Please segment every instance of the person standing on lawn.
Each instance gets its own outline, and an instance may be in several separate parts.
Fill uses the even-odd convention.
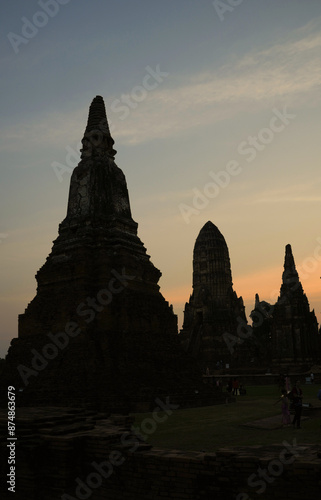
[[[301,427],[302,402],[303,396],[302,390],[301,390],[300,386],[300,382],[301,381],[297,380],[292,390],[293,400],[293,408],[294,406],[295,415],[292,423],[295,428],[295,424],[296,424],[298,429],[302,428]]]
[[[232,384],[233,390],[233,395],[237,396],[238,395],[239,383],[238,379],[235,376]]]
[[[285,378],[285,388],[288,394],[291,390],[291,384],[289,375],[287,374]]]
[[[282,424],[283,426],[287,426],[291,424],[291,421],[289,408],[290,404],[289,399],[287,395],[287,390],[283,390],[282,393],[282,408]]]
[[[282,425],[283,427],[291,425],[291,421],[289,408],[290,404],[286,389],[281,390],[281,397],[273,404],[275,405],[281,401],[282,401],[282,407],[281,405],[282,415]]]

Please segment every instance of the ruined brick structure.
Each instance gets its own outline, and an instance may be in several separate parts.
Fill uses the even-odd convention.
[[[273,319],[271,332],[273,360],[274,362],[291,363],[311,363],[316,359],[319,342],[318,325],[314,310],[311,313],[308,300],[303,290],[296,268],[292,252],[291,245],[287,244],[285,251],[284,271],[282,277],[282,283],[279,296],[273,310]]]
[[[310,311],[309,302],[303,290],[295,264],[290,244],[285,247],[285,257],[280,294],[276,303],[272,305],[257,298],[254,309],[251,314],[253,321],[253,338],[257,347],[257,358],[255,362],[259,363],[264,359],[266,363],[278,368],[291,369],[303,367],[308,370],[310,365],[320,359],[320,335],[318,331],[318,325],[314,310]]]
[[[114,143],[109,130],[103,99],[97,95],[90,106],[88,122],[82,142],[83,146],[80,162],[73,172],[71,179],[67,215],[59,227],[59,234],[45,263],[37,273],[37,294],[19,318],[19,338],[13,340],[7,359],[7,369],[11,370],[10,377],[17,377],[17,366],[20,376],[16,383],[24,386],[30,400],[55,403],[76,404],[80,401],[110,399],[115,401],[133,399],[151,400],[155,392],[158,396],[171,390],[181,392],[183,387],[191,389],[199,383],[199,374],[181,348],[177,332],[177,317],[160,292],[158,283],[161,273],[152,263],[143,244],[137,235],[137,224],[132,218],[125,176],[115,163]]]
[[[208,368],[212,371],[216,366],[217,362],[236,366],[241,363],[246,364],[246,351],[243,344],[239,344],[232,354],[225,340],[227,335],[235,337],[246,328],[247,323],[242,297],[238,298],[236,293],[233,289],[230,261],[228,249],[225,239],[217,227],[210,220],[202,228],[195,242],[193,257],[193,292],[185,306],[183,327],[180,336],[186,350],[196,357],[204,372]]]
[[[252,320],[252,325],[253,333],[250,346],[252,358],[255,367],[259,366],[267,372],[272,366],[272,353],[271,330],[273,318],[273,312],[274,306],[265,301],[261,301],[257,293],[255,296],[255,302],[254,309],[250,312],[250,317]]]
[[[7,492],[5,481],[0,484],[1,499],[30,500],[72,500],[81,499],[100,500],[159,500],[166,498],[177,500],[211,500],[217,498],[221,500],[247,500],[261,497],[267,500],[283,500],[287,498],[295,500],[319,498],[320,488],[320,469],[319,446],[296,444],[296,439],[282,442],[278,445],[222,448],[211,452],[197,451],[161,450],[144,443],[133,432],[130,417],[119,416],[65,408],[34,408],[17,413],[17,430],[18,434],[16,487],[15,493]],[[0,467],[1,477],[5,478],[7,469],[7,413],[0,410]]]

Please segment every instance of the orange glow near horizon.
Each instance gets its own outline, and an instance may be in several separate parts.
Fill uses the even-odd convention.
[[[247,315],[254,306],[255,300],[255,294],[258,293],[261,300],[274,304],[278,298],[282,281],[283,266],[276,266],[258,272],[236,277],[233,281],[233,288],[240,298],[241,295],[248,310]],[[319,311],[321,303],[321,284],[320,280],[321,268],[321,262],[318,266],[311,274],[309,274],[298,266],[299,277],[304,291],[308,298],[311,310],[315,308],[315,314],[320,316]],[[174,311],[181,318],[186,301],[187,303],[192,292],[192,285],[185,285],[178,287],[169,288],[163,287],[160,291],[168,302],[173,305]]]

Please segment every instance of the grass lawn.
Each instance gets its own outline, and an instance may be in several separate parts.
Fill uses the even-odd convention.
[[[247,386],[247,396],[238,396],[236,403],[189,409],[176,410],[163,422],[152,425],[147,425],[152,417],[152,413],[135,414],[136,419],[134,427],[139,429],[141,433],[147,435],[153,427],[157,429],[148,435],[147,442],[158,448],[166,448],[183,450],[212,451],[222,447],[277,444],[281,445],[284,439],[290,442],[296,437],[298,443],[306,443],[321,444],[320,417],[307,420],[302,422],[302,429],[284,428],[273,430],[255,429],[240,426],[244,423],[276,415],[280,415],[281,422],[281,403],[274,405],[279,396],[279,389],[275,386]],[[316,396],[319,388],[315,385],[302,385],[304,402],[309,402],[314,406],[321,406]],[[159,412],[160,416],[165,415]]]

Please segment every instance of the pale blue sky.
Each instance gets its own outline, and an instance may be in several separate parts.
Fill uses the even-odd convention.
[[[35,273],[43,264],[57,235],[58,225],[65,216],[71,168],[78,161],[73,156],[83,135],[90,101],[98,94],[104,97],[117,152],[116,161],[127,177],[133,217],[139,224],[139,234],[155,264],[163,273],[160,283],[162,293],[173,305],[181,323],[183,306],[191,291],[193,245],[201,227],[208,219],[218,226],[229,246],[235,291],[244,297],[249,314],[256,292],[269,301],[280,287],[285,245],[291,242],[296,263],[302,268],[302,282],[311,304],[321,320],[320,266],[318,252],[321,239],[320,215],[320,110],[321,3],[317,0],[245,0],[226,12],[221,21],[212,1],[202,0],[108,0],[71,0],[64,5],[49,2],[58,13],[49,17],[43,14],[46,1],[16,0],[7,2],[0,20],[1,100],[0,147],[2,168],[0,237],[1,267],[0,296],[1,319],[0,356],[5,356],[11,338],[17,336],[17,318],[36,293]],[[233,160],[238,163],[240,172],[231,178],[215,197],[205,197],[204,207],[195,212],[194,192],[211,192],[208,183]],[[259,136],[268,141],[255,152],[254,161],[247,161],[250,155],[241,153],[252,136]],[[271,119],[285,110],[292,116],[280,131],[270,131]],[[52,166],[54,162],[69,167],[59,180]],[[148,75],[158,68],[162,76],[149,79],[148,91],[141,88]],[[32,23],[44,23],[43,27],[29,28],[27,40],[25,18]],[[187,221],[181,214],[183,205],[194,209]],[[23,37],[26,43],[14,42],[11,33]]]

